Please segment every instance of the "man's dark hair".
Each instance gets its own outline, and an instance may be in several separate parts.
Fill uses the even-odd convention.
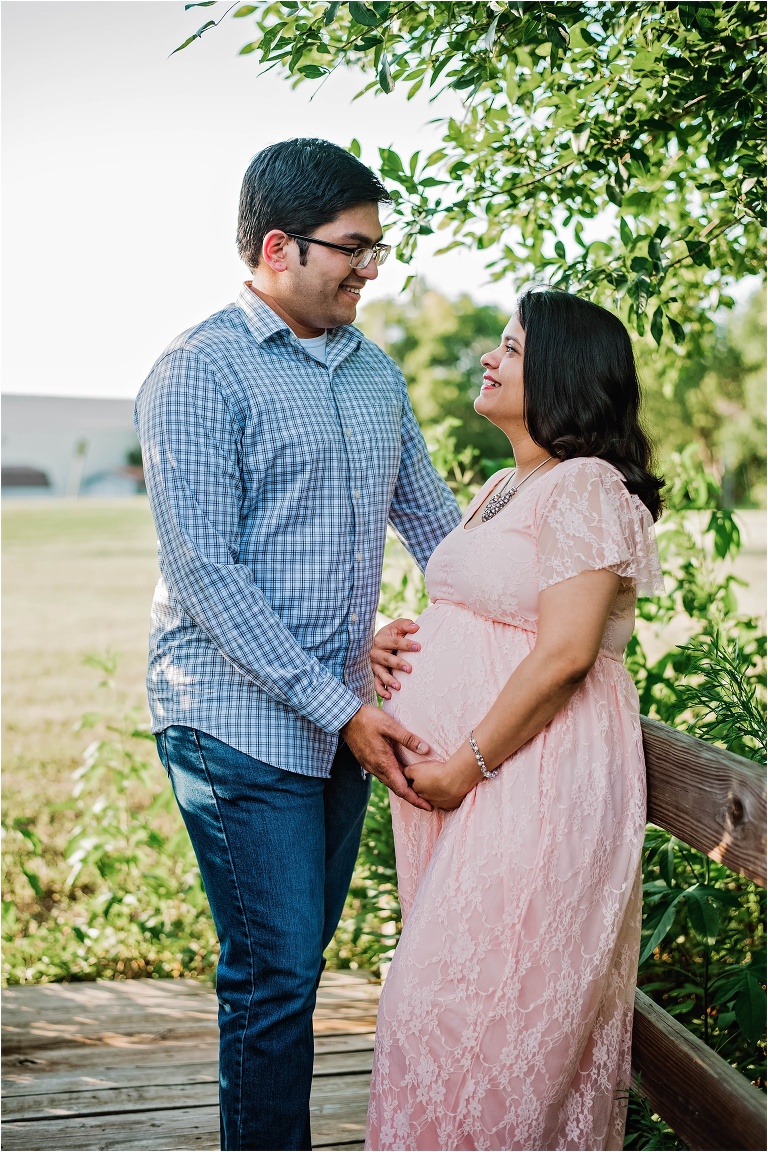
[[[308,138],[296,138],[272,145],[255,154],[245,174],[240,195],[237,240],[238,253],[250,269],[259,264],[264,237],[271,229],[278,228],[288,232],[311,235],[322,225],[333,221],[345,210],[357,204],[387,202],[391,200],[385,188],[370,170],[346,150],[325,140]],[[308,245],[299,241],[301,262],[305,264]]]
[[[560,460],[589,455],[607,460],[622,472],[628,491],[638,495],[656,521],[663,507],[660,492],[664,481],[652,473],[652,448],[640,422],[640,390],[631,340],[622,322],[605,308],[561,290],[532,286],[519,297],[517,315],[526,335],[523,359],[524,411],[525,425],[534,441]]]

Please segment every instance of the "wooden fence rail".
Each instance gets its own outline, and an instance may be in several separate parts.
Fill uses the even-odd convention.
[[[766,880],[766,768],[644,717],[642,723],[648,782],[648,820],[732,870],[765,887]],[[633,1068],[638,1089],[678,1135],[694,1149],[766,1149],[766,1099],[763,1093],[638,989],[635,999],[633,1046]]]

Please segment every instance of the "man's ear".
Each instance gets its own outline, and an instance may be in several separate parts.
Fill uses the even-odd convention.
[[[273,229],[265,235],[262,247],[262,259],[274,272],[282,272],[288,270],[288,245],[292,242],[285,232],[279,229]]]

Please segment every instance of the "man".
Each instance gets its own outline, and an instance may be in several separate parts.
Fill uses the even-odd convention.
[[[256,155],[243,179],[237,249],[253,273],[235,302],[176,339],[153,367],[135,407],[149,495],[158,533],[161,576],[153,604],[148,683],[154,732],[197,855],[221,945],[218,969],[222,1149],[309,1149],[309,1100],[313,1059],[312,1016],[323,956],[340,917],[358,849],[371,772],[416,806],[428,807],[409,787],[396,756],[396,745],[426,752],[426,744],[376,708],[368,657],[372,637],[388,518],[423,569],[434,547],[460,520],[455,499],[433,468],[411,409],[402,375],[387,356],[352,326],[361,292],[390,251],[382,240],[377,204],[389,198],[380,182],[354,156],[323,140],[297,139],[271,146]]]

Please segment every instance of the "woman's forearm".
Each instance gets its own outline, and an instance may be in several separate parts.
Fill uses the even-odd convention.
[[[521,663],[510,677],[494,704],[475,730],[475,737],[489,768],[496,767],[541,731],[568,702],[590,670],[560,661],[534,649]]]
[[[516,668],[487,714],[474,728],[474,736],[489,771],[495,768],[540,732],[568,702],[588,672],[583,665],[576,666],[534,649]],[[446,766],[448,771],[456,770],[471,788],[483,778],[468,740],[450,758]]]

